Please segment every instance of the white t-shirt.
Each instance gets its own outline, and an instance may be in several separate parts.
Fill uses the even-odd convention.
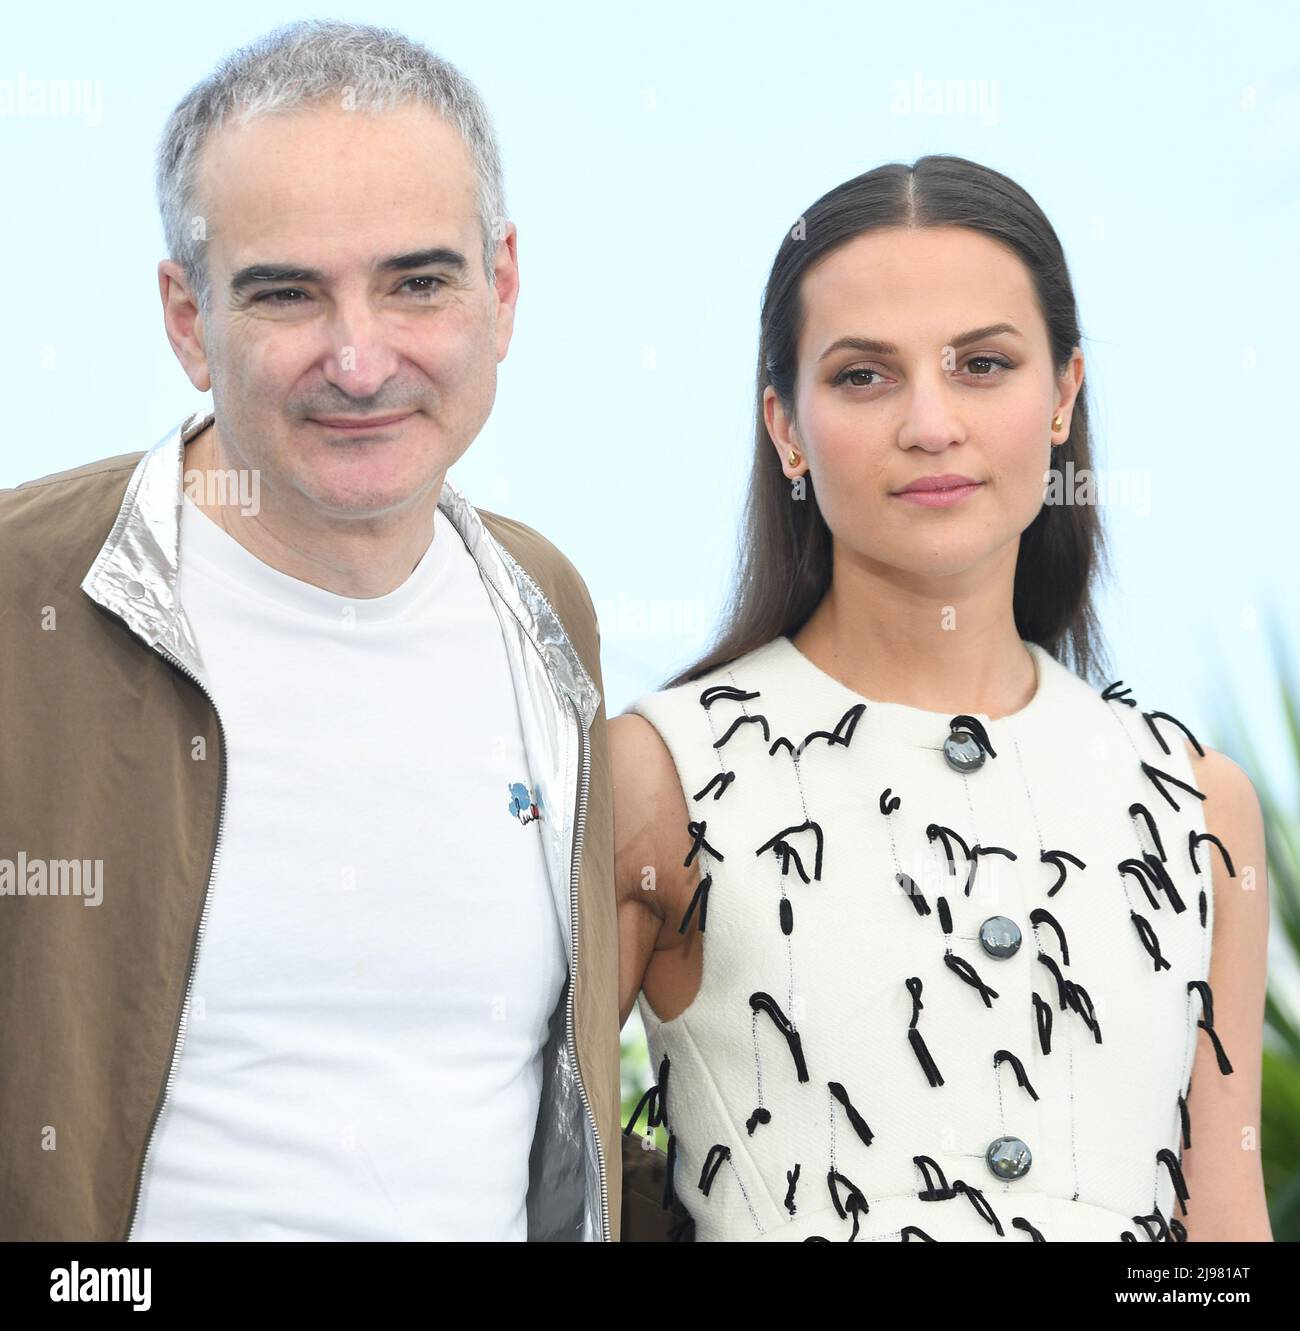
[[[188,1028],[171,1097],[155,1129],[137,1216],[136,1239],[524,1239],[529,1156],[539,1101],[542,1047],[567,974],[564,944],[537,823],[556,815],[532,785],[501,628],[475,562],[452,523],[437,510],[431,547],[406,582],[386,596],[351,600],[281,573],[246,550],[185,497],[179,599],[193,627],[228,744],[227,799],[220,851],[194,977]]]

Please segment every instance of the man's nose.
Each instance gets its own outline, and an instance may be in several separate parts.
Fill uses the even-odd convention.
[[[390,340],[391,331],[380,313],[375,311],[368,300],[361,298],[347,304],[339,304],[330,325],[331,346],[325,362],[324,372],[327,380],[352,397],[367,397],[376,393],[397,371],[399,358]]]

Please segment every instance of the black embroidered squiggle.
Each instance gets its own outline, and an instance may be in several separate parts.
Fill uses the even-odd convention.
[[[1150,1216],[1132,1216],[1133,1221],[1141,1226],[1146,1233],[1149,1240],[1153,1242],[1170,1241],[1169,1232],[1165,1220],[1157,1206]],[[1158,1228],[1154,1234],[1151,1228],[1150,1221],[1156,1221]]]
[[[821,879],[823,843],[823,834],[819,824],[810,819],[801,824],[788,827],[779,832],[756,850],[756,856],[760,856],[769,849],[773,850],[782,861],[782,875],[788,875],[790,862],[793,858],[800,877],[804,883]],[[786,836],[795,835],[811,829],[815,835],[815,855],[813,879],[810,880],[804,869],[798,850],[785,840]]]
[[[1039,1101],[1039,1096],[1029,1082],[1021,1060],[1008,1050],[1000,1049],[993,1054],[993,1062],[995,1070],[1003,1060],[1011,1063],[1019,1085],[1028,1092],[1033,1101]]]
[[[1103,1043],[1099,1023],[1095,1016],[1091,999],[1082,985],[1068,979],[1065,981],[1067,988],[1067,996],[1071,1007],[1084,1021],[1093,1034],[1096,1043]]]
[[[1232,1074],[1233,1068],[1213,1026],[1213,1002],[1211,988],[1205,980],[1188,981],[1188,991],[1196,990],[1202,999],[1203,1016],[1196,1024],[1205,1030],[1210,1037],[1215,1051],[1217,1063],[1222,1075]]]
[[[693,821],[688,823],[687,829],[693,839],[693,845],[684,862],[683,867],[689,867],[701,848],[705,849],[711,858],[724,863],[725,857],[707,842],[706,835],[707,821]]]
[[[977,844],[972,847],[970,854],[968,874],[964,890],[964,894],[969,897],[974,882],[977,865],[980,856],[995,855],[1001,855],[1013,861],[1018,860],[1016,854],[1008,849],[994,846],[982,846]]]
[[[1182,1135],[1182,1147],[1186,1149],[1191,1147],[1190,1118],[1187,1099],[1180,1093],[1177,1098],[1180,1115]]]
[[[665,1183],[662,1204],[662,1209],[671,1209],[675,1202],[674,1177],[676,1157],[676,1135],[670,1134],[668,1140],[666,1151]]]
[[[730,1148],[723,1144],[715,1144],[710,1149],[706,1157],[699,1182],[699,1188],[706,1197],[709,1193],[717,1172],[723,1162],[730,1159],[731,1153]]]
[[[916,1194],[919,1201],[935,1201],[950,1200],[957,1195],[954,1187],[949,1185],[941,1166],[930,1157],[923,1155],[913,1156],[913,1162],[920,1170],[927,1186]],[[940,1183],[936,1186],[930,1175],[931,1168],[938,1176]]]
[[[928,1242],[935,1242],[935,1240],[923,1230],[919,1227],[914,1225],[905,1225],[900,1231],[900,1241],[905,1242],[912,1241],[912,1236],[918,1236],[920,1240]]]
[[[1169,1222],[1169,1226],[1172,1236],[1173,1242],[1187,1242],[1187,1230],[1177,1218],[1171,1218]]]
[[[926,827],[926,835],[929,841],[933,842],[937,837],[941,840],[947,857],[950,876],[955,876],[956,872],[955,862],[950,843],[950,839],[957,842],[961,847],[964,855],[969,861],[970,855],[970,850],[965,841],[952,829],[932,823]]]
[[[816,739],[825,739],[829,746],[840,745],[848,747],[859,720],[867,708],[865,703],[859,703],[847,710],[832,731],[820,730],[809,733],[800,744],[795,752],[797,757]],[[773,745],[771,752],[775,752],[776,745]],[[788,744],[784,739],[777,742],[784,742]]]
[[[1163,862],[1149,852],[1144,852],[1143,857],[1155,882],[1165,893],[1176,913],[1183,913],[1186,908],[1178,891]]]
[[[895,875],[896,881],[905,892],[912,903],[918,915],[924,917],[930,913],[930,907],[912,878],[904,872],[900,872]]]
[[[1189,1214],[1186,1203],[1190,1195],[1188,1191],[1178,1158],[1171,1149],[1166,1147],[1156,1152],[1156,1158],[1166,1166],[1173,1182],[1176,1197],[1183,1215]]]
[[[1025,1218],[1017,1216],[1012,1219],[1011,1226],[1027,1231],[1034,1242],[1045,1242],[1044,1237],[1039,1230],[1035,1227]]]
[[[843,1107],[855,1131],[864,1144],[869,1146],[873,1139],[874,1134],[864,1119],[853,1105],[843,1085],[837,1082],[829,1082],[828,1086],[830,1091]]]
[[[1205,841],[1209,841],[1219,848],[1230,877],[1236,877],[1232,861],[1228,851],[1222,842],[1217,836],[1210,832],[1200,833],[1193,831],[1189,833],[1189,854],[1194,871],[1199,874],[1200,868],[1196,851],[1199,843]]]
[[[854,1241],[859,1231],[860,1216],[868,1213],[869,1207],[866,1198],[853,1182],[842,1174],[832,1169],[827,1174],[828,1187],[836,1211],[842,1220],[852,1215],[853,1228],[849,1241]],[[837,1183],[843,1185],[846,1194],[845,1201],[841,1204]]]
[[[761,714],[752,715],[745,715],[735,718],[722,737],[715,741],[712,747],[716,749],[721,749],[741,727],[750,724],[757,724],[761,727],[765,744],[770,741],[770,731],[769,724],[765,716]]]
[[[946,935],[951,935],[953,928],[953,924],[950,907],[945,897],[940,896],[937,901],[939,916],[942,932]]]
[[[1167,781],[1203,801],[1206,799],[1206,795],[1191,785],[1168,773],[1154,767],[1143,761],[1140,768],[1162,796],[1177,812],[1181,809],[1179,805],[1162,783]]]
[[[786,1171],[788,1183],[788,1187],[784,1202],[785,1207],[792,1216],[796,1213],[795,1196],[795,1191],[801,1168],[800,1164],[796,1163],[793,1171]]]
[[[658,1090],[657,1086],[651,1086],[641,1097],[636,1105],[628,1122],[624,1129],[624,1135],[631,1136],[643,1108],[647,1108],[646,1127],[652,1129],[659,1125],[661,1120],[657,1110],[657,1098]]]
[[[997,757],[984,726],[973,716],[962,714],[950,718],[950,731],[957,733],[965,732],[971,734],[983,751],[993,758]]]
[[[933,1060],[916,1025],[920,1011],[923,1005],[921,1001],[922,983],[919,977],[911,977],[904,981],[913,999],[913,1010],[908,1032],[909,1042],[932,1087],[944,1085],[944,1080]]]
[[[767,1108],[761,1106],[756,1108],[746,1123],[747,1133],[752,1137],[758,1125],[771,1123],[771,1114]]]
[[[666,1053],[662,1058],[658,1069],[656,1105],[658,1120],[667,1130],[671,1131],[668,1113],[668,1088],[670,1069],[669,1057]]]
[[[985,1198],[981,1190],[957,1178],[953,1183],[953,1189],[966,1195],[982,1218],[992,1225],[999,1236],[1005,1236],[1004,1231],[996,1215]]]
[[[1037,955],[1037,959],[1051,971],[1057,985],[1058,999],[1058,1004],[1061,1010],[1065,1011],[1069,1005],[1069,1000],[1067,987],[1068,983],[1063,976],[1055,960],[1040,950]]]
[[[1171,969],[1171,964],[1161,953],[1158,939],[1153,928],[1145,918],[1130,909],[1130,916],[1136,928],[1143,946],[1153,959],[1153,970],[1158,973],[1162,969]]]
[[[797,1072],[798,1081],[802,1083],[807,1082],[809,1078],[803,1054],[800,1036],[773,998],[769,994],[760,991],[751,995],[749,1001],[750,1006],[755,1012],[766,1011],[788,1044]]]
[[[719,772],[698,792],[693,796],[693,800],[697,802],[703,799],[715,785],[719,786],[713,797],[716,802],[736,778],[736,772],[729,770],[724,772]]]
[[[1143,716],[1149,729],[1154,736],[1166,755],[1171,755],[1172,752],[1153,722],[1157,719],[1170,721],[1178,726],[1192,743],[1200,757],[1205,757],[1205,751],[1191,730],[1175,717],[1165,712],[1159,711],[1143,712]]]
[[[1035,925],[1046,923],[1054,930],[1059,944],[1063,965],[1069,966],[1069,958],[1068,945],[1062,927],[1052,914],[1042,907],[1031,910],[1030,917],[1031,923]]]
[[[1040,856],[1040,860],[1045,863],[1051,863],[1057,868],[1058,874],[1057,880],[1045,894],[1049,897],[1053,897],[1064,883],[1068,872],[1063,861],[1068,861],[1081,870],[1086,868],[1086,864],[1075,856],[1065,850],[1044,850]]]
[[[1166,858],[1158,827],[1146,806],[1139,802],[1130,805],[1128,811],[1130,816],[1134,817],[1140,813],[1143,818],[1149,834],[1155,845],[1162,861]]]
[[[699,702],[707,711],[714,702],[722,698],[743,702],[757,698],[762,695],[758,692],[748,692],[733,686],[723,685],[716,685],[705,690],[700,694]]]
[[[706,874],[700,881],[684,915],[678,933],[684,935],[688,929],[691,918],[698,905],[699,911],[699,933],[705,932],[706,924],[708,893],[712,883],[711,874]]]
[[[1123,680],[1117,680],[1106,686],[1101,695],[1104,701],[1115,701],[1130,707],[1136,707],[1136,700],[1126,696],[1131,693],[1131,689],[1122,686]]]
[[[1031,995],[1035,1008],[1037,1028],[1041,1050],[1044,1055],[1050,1054],[1053,1013],[1049,1004],[1035,991]]]
[[[647,1109],[646,1125],[649,1130],[661,1125],[668,1127],[666,1108],[667,1085],[670,1068],[669,1059],[665,1053],[659,1067],[658,1082],[650,1087],[640,1098],[624,1130],[624,1135],[631,1135],[643,1108]]]
[[[944,953],[944,962],[951,969],[965,982],[978,990],[986,1007],[992,1007],[991,999],[999,996],[997,992],[983,982],[971,964],[949,951]]]
[[[1152,909],[1158,910],[1162,907],[1150,887],[1151,872],[1145,861],[1140,861],[1135,858],[1129,858],[1119,863],[1117,869],[1121,874],[1136,877]]]
[[[1143,946],[1150,954],[1154,970],[1171,970],[1170,963],[1160,953],[1160,941],[1151,927],[1151,922],[1130,907],[1128,914],[1133,922]]]
[[[901,807],[901,798],[891,794],[891,788],[887,788],[881,793],[879,804],[881,814],[887,816]]]

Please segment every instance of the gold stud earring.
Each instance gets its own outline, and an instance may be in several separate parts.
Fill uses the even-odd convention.
[[[793,449],[791,449],[788,456],[789,465],[793,467],[798,465],[800,461],[800,455]]]
[[[1058,413],[1053,417],[1052,428],[1055,430],[1062,429],[1063,423],[1060,413]]]

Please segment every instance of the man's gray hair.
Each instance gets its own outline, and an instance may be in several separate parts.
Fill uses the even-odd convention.
[[[330,20],[305,20],[281,26],[223,59],[213,72],[187,93],[171,114],[158,147],[156,173],[157,198],[169,257],[182,266],[206,319],[211,296],[206,250],[206,221],[198,192],[198,169],[202,150],[209,136],[229,121],[241,122],[259,115],[297,110],[334,97],[340,105],[359,110],[384,110],[406,102],[426,105],[459,132],[473,159],[486,274],[493,281],[495,251],[507,224],[500,154],[492,121],[475,87],[454,66],[395,30]]]

